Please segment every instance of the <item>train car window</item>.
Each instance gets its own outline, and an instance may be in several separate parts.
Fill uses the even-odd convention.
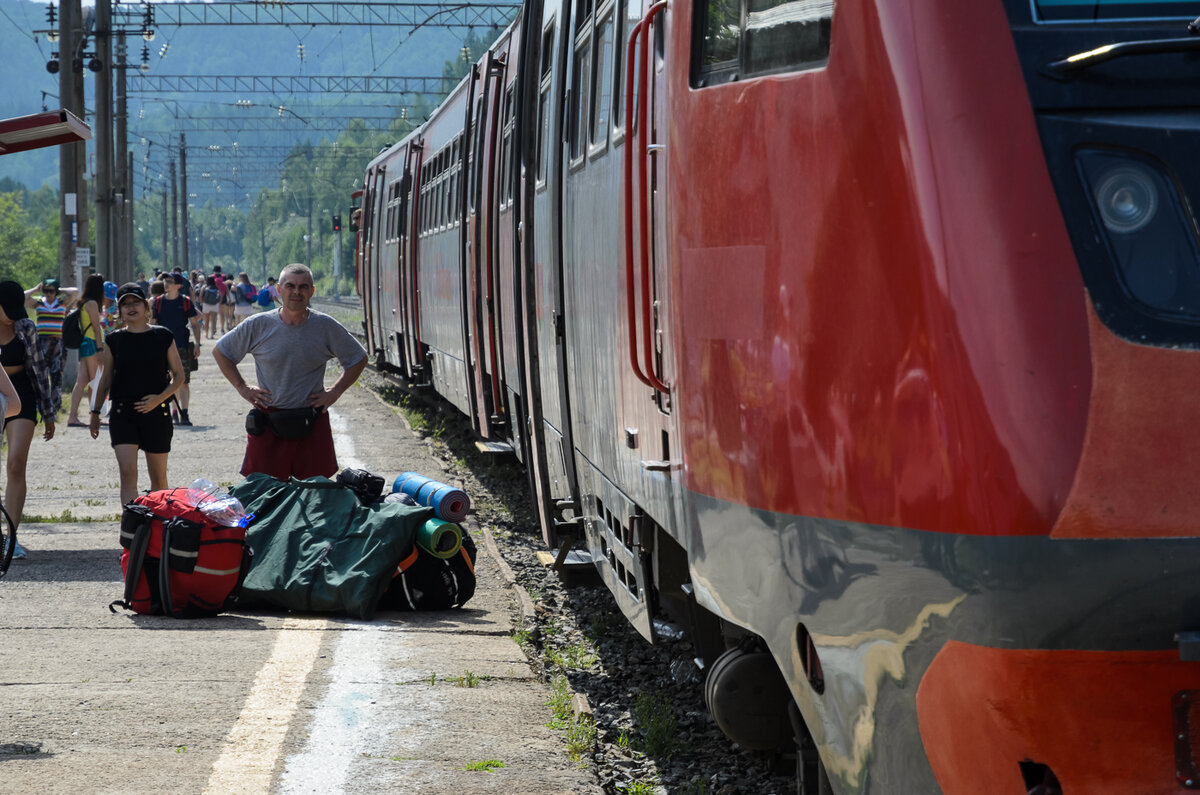
[[[433,170],[431,168],[431,180],[429,193],[427,226],[428,224],[428,232],[432,234],[437,228],[439,224],[439,217],[440,209],[438,205],[438,181],[436,176],[432,174]]]
[[[617,0],[614,16],[615,21],[613,66],[614,70],[612,101],[612,112],[615,144],[621,136],[621,129],[624,124],[624,107],[623,98],[625,87],[625,44],[630,26],[637,19],[629,20],[626,13],[637,13],[627,7],[626,0]]]
[[[538,108],[538,121],[536,147],[536,186],[543,187],[546,180],[547,158],[546,154],[549,143],[550,104],[549,99],[552,81],[553,47],[556,34],[553,20],[543,33],[540,57],[541,61]]]
[[[512,136],[514,125],[514,87],[510,85],[506,88],[503,108],[501,154],[501,183],[499,193],[502,207],[512,202]]]
[[[431,160],[429,168],[429,181],[427,189],[426,214],[426,230],[427,234],[432,233],[436,224],[436,191],[435,160]]]
[[[425,235],[428,230],[428,221],[429,189],[428,174],[429,170],[427,165],[423,165],[421,169],[422,175],[420,189],[419,235]]]
[[[461,167],[456,167],[453,178],[453,184],[454,206],[458,207],[461,203],[462,187],[462,172]],[[455,223],[456,227],[460,223],[460,219],[456,216]]]
[[[418,200],[416,224],[418,237],[424,236],[426,226],[425,219],[427,209],[427,168],[423,164],[419,169],[419,178],[420,182],[418,194]]]
[[[698,7],[692,62],[692,86],[697,87],[717,85],[754,76],[821,67],[828,61],[834,0],[707,0]]]
[[[585,147],[589,122],[587,113],[591,103],[591,67],[592,53],[590,32],[584,31],[576,45],[573,67],[571,95],[570,122],[568,137],[570,159],[574,161],[582,157]]]
[[[611,111],[613,76],[612,60],[613,44],[613,14],[611,9],[597,23],[595,34],[595,72],[590,135],[590,141],[593,147],[602,147],[607,143]]]
[[[476,151],[482,152],[487,126],[481,117],[482,95],[476,97],[473,117],[474,121],[475,143],[474,147],[469,146],[467,150],[470,155]],[[467,203],[469,212],[474,212],[476,203],[476,194],[478,189],[479,169],[472,166],[469,170]]]
[[[1190,21],[1196,18],[1196,3],[1192,0],[1088,0],[1084,2],[1077,0],[1033,0],[1037,22],[1107,22],[1117,20],[1150,19],[1177,19]]]
[[[438,211],[437,228],[440,230],[445,228],[449,222],[447,180],[447,174],[444,172],[439,178],[437,184],[437,205]]]
[[[593,0],[577,0],[575,8],[575,28],[577,31],[585,29],[589,25],[594,5]]]
[[[447,151],[443,170],[439,182],[439,207],[440,209],[439,228],[445,228],[449,226],[451,217],[449,189],[448,151]]]

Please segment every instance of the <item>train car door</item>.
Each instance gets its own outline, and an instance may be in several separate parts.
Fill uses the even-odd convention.
[[[348,217],[350,221],[350,228],[354,235],[354,248],[353,261],[356,292],[361,301],[364,292],[364,279],[366,278],[362,231],[362,209],[364,205],[365,188],[361,188],[352,192]]]
[[[364,247],[364,260],[367,265],[367,274],[364,280],[364,293],[362,297],[367,323],[369,354],[379,361],[387,349],[389,336],[380,309],[379,299],[381,271],[382,229],[382,215],[384,211],[384,183],[386,172],[382,164],[369,174],[364,207],[369,208],[363,213],[366,224],[363,231]]]
[[[497,289],[499,284],[496,242],[496,216],[498,208],[496,148],[500,133],[503,91],[506,79],[509,42],[507,38],[495,45],[484,58],[475,93],[476,119],[471,138],[471,174],[468,213],[469,226],[468,291],[471,320],[471,355],[476,364],[474,371],[474,388],[478,397],[476,404],[476,423],[484,439],[504,438],[508,424],[508,413],[501,384],[503,376],[500,354],[500,336]]]
[[[387,217],[394,255],[389,261],[394,265],[388,277],[396,287],[396,299],[392,310],[394,343],[398,352],[397,365],[401,374],[411,382],[414,378],[414,366],[418,355],[414,343],[414,324],[413,305],[414,286],[411,265],[411,250],[409,244],[409,218],[413,178],[411,168],[412,146],[410,142],[396,157],[396,170],[398,177],[389,187],[389,212]]]
[[[578,513],[578,491],[572,453],[573,445],[567,389],[567,362],[562,275],[561,213],[563,104],[565,89],[565,41],[563,33],[569,23],[570,5],[559,0],[526,3],[526,49],[522,59],[521,87],[524,129],[531,131],[521,144],[523,197],[521,216],[525,312],[524,323],[531,464],[543,538],[551,546],[557,542],[559,522],[567,518],[565,512]]]
[[[510,46],[501,102],[495,197],[496,206],[494,243],[496,319],[503,400],[506,411],[508,441],[518,459],[524,464],[526,460],[527,434],[524,418],[524,371],[519,340],[522,306],[517,292],[520,284],[516,201],[514,166],[516,146],[517,79],[522,29],[518,21]]]
[[[420,236],[419,229],[421,187],[420,180],[424,148],[423,139],[412,140],[405,159],[407,194],[402,217],[401,260],[404,271],[402,297],[407,318],[406,335],[408,355],[406,376],[414,383],[426,383],[428,378],[424,349],[421,341],[419,271]]]
[[[385,162],[384,191],[381,202],[383,210],[379,220],[381,245],[377,249],[378,274],[377,295],[377,312],[382,332],[379,345],[386,367],[392,371],[401,371],[405,362],[400,340],[400,332],[403,327],[402,318],[399,314],[401,288],[398,277],[398,263],[400,256],[397,223],[400,206],[400,193],[402,178],[402,170],[387,167],[397,162],[398,154]]]

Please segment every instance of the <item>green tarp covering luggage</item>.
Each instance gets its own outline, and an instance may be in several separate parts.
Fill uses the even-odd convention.
[[[411,553],[419,529],[435,515],[432,508],[392,503],[361,504],[349,488],[323,477],[284,482],[263,474],[252,474],[229,490],[255,518],[247,530],[246,541],[254,556],[239,597],[238,605],[262,605],[302,611],[336,612],[363,619],[371,619],[400,562]]]

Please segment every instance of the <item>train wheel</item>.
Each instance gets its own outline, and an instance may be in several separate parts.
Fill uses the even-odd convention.
[[[737,744],[747,749],[770,751],[787,746],[792,731],[786,710],[793,700],[786,682],[768,653],[754,650],[757,644],[752,640],[725,651],[713,664],[705,680],[705,702],[718,727]]]
[[[798,795],[834,795],[827,771],[821,760],[815,744],[797,707],[793,701],[789,706],[789,714],[793,727],[796,746],[796,782]]]

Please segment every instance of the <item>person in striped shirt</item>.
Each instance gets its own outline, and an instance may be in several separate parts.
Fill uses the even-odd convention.
[[[65,316],[76,299],[78,289],[73,287],[61,288],[57,279],[47,278],[30,290],[25,291],[26,308],[34,310],[38,337],[49,372],[52,402],[56,413],[62,408],[62,374],[66,351],[62,343],[62,328]]]

